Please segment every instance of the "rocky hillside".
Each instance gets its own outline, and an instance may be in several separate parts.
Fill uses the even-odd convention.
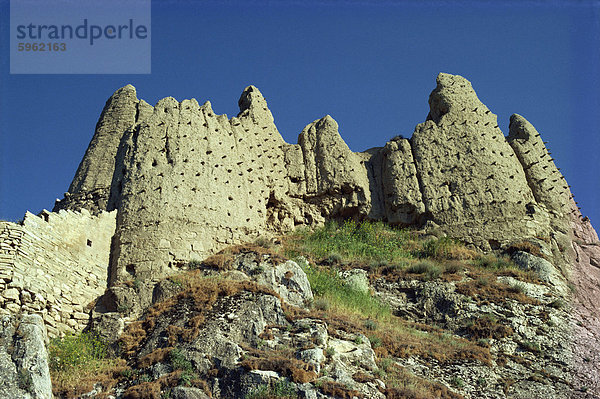
[[[571,287],[549,261],[549,243],[524,241],[494,254],[484,254],[446,236],[434,237],[423,232],[392,229],[382,224],[347,222],[271,240],[263,239],[254,244],[231,247],[201,262],[188,262],[186,271],[162,280],[154,290],[154,304],[138,319],[117,327],[106,320],[119,320],[120,314],[105,314],[103,320],[91,325],[90,334],[96,334],[109,344],[102,377],[81,372],[88,364],[53,369],[56,397],[179,398],[478,398],[598,397],[576,379],[577,365],[573,357]],[[134,294],[135,280],[123,286]]]
[[[540,398],[600,398],[600,316],[596,305],[600,299],[600,241],[589,220],[581,214],[540,133],[522,116],[513,114],[506,136],[497,125],[497,117],[479,100],[470,82],[461,76],[440,73],[429,99],[430,112],[408,139],[398,135],[384,145],[359,153],[352,152],[340,136],[338,123],[328,115],[305,126],[294,145],[282,140],[263,94],[252,85],[242,92],[236,117],[215,114],[209,102],[163,98],[154,107],[139,99],[131,84],[116,91],[106,103],[89,146],[64,198],[56,201],[54,211],[27,216],[21,224],[2,222],[0,240],[0,315],[6,315],[0,336],[0,396],[49,398],[50,376],[55,397],[120,398]],[[39,343],[47,341],[47,358]]]

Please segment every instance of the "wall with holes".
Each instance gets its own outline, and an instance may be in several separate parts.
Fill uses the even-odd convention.
[[[16,314],[22,312],[39,314],[43,317],[50,337],[58,336],[79,331],[87,324],[89,310],[96,298],[105,291],[107,284],[107,273],[111,241],[115,228],[115,220],[116,212],[105,212],[93,217],[85,208],[82,212],[62,211],[55,213],[43,211],[39,217],[27,212],[22,223],[0,222],[0,313]]]
[[[202,259],[230,245],[253,240],[260,234],[284,233],[299,225],[316,226],[328,219],[348,218],[382,220],[393,224],[441,229],[447,234],[487,250],[520,237],[547,236],[555,227],[564,232],[565,214],[581,216],[570,204],[571,192],[534,127],[518,128],[512,122],[508,139],[498,126],[497,117],[478,98],[470,83],[460,76],[440,74],[429,100],[430,112],[426,121],[417,125],[410,139],[395,137],[382,148],[373,148],[362,153],[353,153],[341,138],[336,121],[326,116],[307,125],[298,138],[298,144],[285,143],[278,131],[266,100],[254,86],[246,87],[238,103],[241,113],[232,118],[214,113],[209,101],[201,105],[194,99],[179,102],[171,97],[161,99],[154,107],[137,98],[132,86],[116,91],[103,112],[99,125],[110,129],[98,128],[70,190],[56,208],[100,210],[118,209],[118,217],[110,263],[110,285],[134,279],[151,283],[175,271],[191,259]]]
[[[124,170],[118,206],[119,220],[115,241],[118,247],[112,266],[115,282],[138,278],[146,281],[159,278],[191,259],[202,258],[230,244],[251,240],[261,231],[266,231],[267,211],[270,198],[288,191],[284,155],[285,148],[289,146],[282,139],[265,104],[259,108],[253,103],[252,108],[231,119],[214,113],[209,102],[199,105],[195,99],[179,102],[172,98],[166,98],[159,101],[143,121],[124,138],[122,163],[116,167]],[[261,101],[262,97],[257,90],[252,93]]]

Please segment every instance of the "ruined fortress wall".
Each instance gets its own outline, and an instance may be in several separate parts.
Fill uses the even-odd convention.
[[[265,99],[256,87],[248,86],[239,100],[240,113],[231,119],[214,113],[209,102],[201,106],[193,99],[179,102],[172,98],[161,99],[155,107],[144,106],[145,111],[124,135],[118,151],[111,196],[118,211],[115,249],[112,255],[110,279],[111,284],[132,279],[147,281],[164,277],[191,259],[202,259],[228,245],[254,239],[260,234],[292,230],[293,226],[325,221],[323,215],[333,215],[368,204],[368,182],[364,168],[355,154],[350,151],[339,135],[337,123],[328,116],[310,124],[301,135],[298,145],[290,145],[284,142],[275,125]]]
[[[570,195],[556,167],[531,167],[528,156],[544,157],[547,151],[543,143],[505,137],[497,124],[497,118],[478,98],[469,81],[460,76],[441,73],[429,98],[430,111],[426,121],[418,125],[410,139],[395,138],[382,147],[354,154],[340,136],[338,124],[328,115],[307,125],[298,137],[298,144],[285,143],[278,131],[265,99],[257,88],[249,85],[239,99],[240,114],[232,118],[214,113],[209,102],[201,105],[194,99],[180,102],[170,97],[161,100],[153,107],[136,97],[135,89],[129,85],[119,90],[109,99],[98,124],[94,137],[65,199],[57,203],[56,209],[118,210],[116,231],[111,254],[109,285],[133,279],[148,282],[164,277],[191,259],[204,258],[228,245],[252,240],[260,234],[287,232],[298,226],[315,226],[329,219],[350,217],[380,220],[403,226],[428,226],[485,249],[505,245],[516,238],[548,236],[556,224],[551,221],[564,217],[563,201],[553,201],[549,192],[559,189]]]
[[[150,114],[130,131],[126,133],[123,143],[123,164],[116,168],[124,170],[117,202],[119,218],[115,242],[118,248],[118,257],[113,257],[112,281],[121,281],[133,278],[145,280],[167,274],[171,268],[195,258],[204,258],[214,249],[257,236],[258,231],[266,230],[267,206],[270,197],[286,189],[283,143],[267,108],[249,107],[237,118],[228,119],[225,115],[216,115],[208,102],[201,106],[194,100],[186,100],[180,103],[170,97],[158,102]]]
[[[114,233],[116,212],[102,213],[94,218],[85,208],[81,213],[70,211],[62,211],[58,213],[42,212],[38,217],[28,212],[22,224],[0,222],[0,313],[37,313],[41,315],[51,337],[81,330],[87,324],[89,307],[105,291],[107,284],[107,273],[111,239]]]

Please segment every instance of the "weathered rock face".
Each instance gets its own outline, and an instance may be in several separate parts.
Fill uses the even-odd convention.
[[[573,338],[572,343],[574,355],[573,363],[576,370],[574,374],[574,381],[576,386],[581,388],[581,392],[575,397],[588,399],[597,398],[600,392],[600,319],[598,315],[598,303],[600,299],[600,239],[587,218],[581,218],[573,215],[571,222],[574,238],[571,245],[574,252],[573,265],[570,275],[572,287],[574,288],[573,299],[573,305],[574,311],[572,317]]]
[[[254,252],[239,253],[233,261],[231,270],[216,272],[217,278],[207,269],[195,271],[207,275],[203,278],[195,277],[200,289],[193,285],[156,303],[143,319],[129,326],[125,333],[125,342],[140,335],[138,328],[144,330],[143,337],[132,350],[124,344],[130,364],[136,367],[138,376],[145,375],[145,380],[157,381],[184,367],[186,372],[205,381],[204,391],[190,387],[188,392],[180,392],[181,388],[163,387],[159,392],[174,397],[205,397],[207,392],[214,398],[272,397],[259,394],[260,390],[282,384],[294,392],[293,397],[324,398],[331,397],[321,387],[330,382],[344,387],[343,397],[385,398],[380,389],[386,386],[376,376],[375,354],[367,337],[359,333],[351,333],[331,328],[322,319],[299,316],[293,319],[285,312],[291,309],[302,314],[305,302],[313,296],[305,272],[292,260],[279,264]],[[124,398],[138,397],[136,393],[148,388],[151,383],[140,384],[140,379],[125,382],[119,389],[125,390]],[[277,275],[285,271],[286,277],[278,280]],[[282,280],[295,281],[287,285],[281,284]],[[181,396],[185,393],[199,396]]]
[[[290,231],[294,226],[319,224],[328,219],[348,217],[378,219],[394,224],[431,226],[484,249],[497,248],[527,237],[547,237],[553,241],[555,255],[564,258],[568,247],[570,227],[565,220],[567,214],[580,215],[570,200],[571,194],[535,129],[520,115],[512,116],[509,135],[506,139],[497,124],[497,118],[477,97],[470,83],[462,77],[441,73],[437,79],[437,86],[430,96],[430,112],[426,121],[418,125],[411,139],[394,138],[383,147],[353,154],[339,135],[337,123],[329,116],[313,122],[301,132],[297,145],[285,143],[278,132],[264,97],[254,86],[246,87],[239,101],[240,113],[231,119],[213,112],[209,102],[201,106],[194,99],[178,102],[172,98],[161,99],[154,108],[137,98],[131,85],[120,89],[108,101],[92,141],[65,200],[57,202],[56,209],[84,207],[94,211],[118,209],[117,226],[111,256],[110,284],[135,279],[146,281],[155,280],[176,270],[178,266],[189,259],[205,257],[230,244],[246,241],[260,234]]]
[[[466,398],[480,399],[529,398],[582,398],[586,397],[577,393],[578,388],[592,385],[575,382],[577,374],[581,372],[573,361],[574,352],[572,344],[571,311],[566,299],[569,293],[565,291],[560,277],[551,284],[541,283],[525,283],[508,276],[499,276],[496,283],[520,288],[526,300],[520,301],[501,296],[481,302],[467,295],[460,288],[466,281],[452,282],[406,280],[390,281],[379,277],[373,284],[376,295],[391,306],[394,312],[404,319],[419,322],[429,326],[438,326],[457,335],[466,336],[477,334],[489,348],[492,359],[490,366],[470,361],[455,361],[446,363],[434,361],[424,361],[416,356],[398,360],[399,364],[428,379],[452,385],[451,381],[459,379],[464,383],[455,390]],[[542,258],[520,252],[517,256],[520,266],[527,270],[534,270],[539,277],[547,276],[546,266],[556,270]],[[485,287],[481,292],[491,288]]]
[[[1,398],[49,399],[53,398],[48,363],[48,357],[45,346],[47,338],[46,332],[42,318],[38,315],[24,315],[20,318],[5,315],[0,318],[0,394]]]

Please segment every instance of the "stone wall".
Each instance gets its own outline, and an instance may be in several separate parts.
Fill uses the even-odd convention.
[[[115,228],[115,220],[116,212],[103,212],[97,216],[93,216],[85,208],[81,212],[63,211],[52,213],[45,211],[36,216],[28,212],[21,224],[0,221],[0,314],[36,313],[41,315],[46,325],[50,337],[57,336],[81,330],[87,324],[89,310],[96,298],[104,293],[107,285],[107,274],[111,241]]]

